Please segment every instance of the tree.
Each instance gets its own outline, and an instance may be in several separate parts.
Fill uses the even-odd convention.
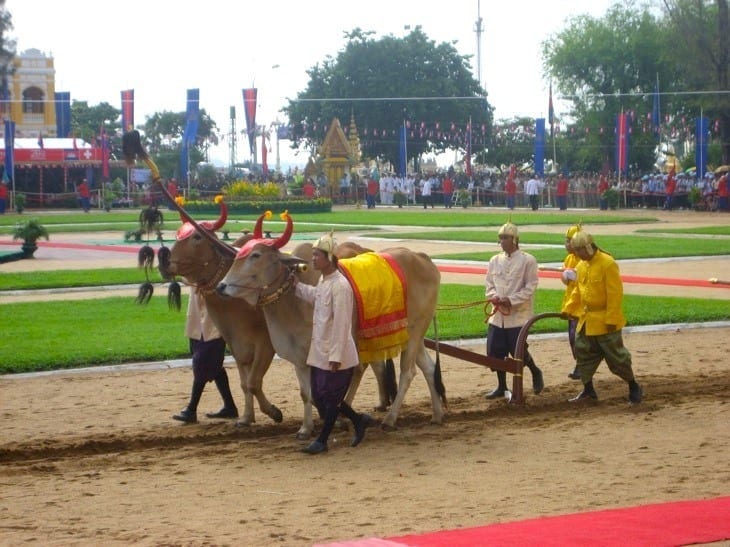
[[[12,17],[5,7],[5,0],[0,0],[0,98],[5,98],[8,88],[8,79],[13,70],[13,63],[16,53],[16,42],[7,36],[9,32],[13,30]]]
[[[647,7],[636,8],[633,1],[628,0],[622,4],[616,4],[600,19],[584,15],[578,16],[568,21],[567,27],[543,43],[543,64],[559,93],[570,100],[571,110],[568,115],[583,130],[565,134],[558,140],[563,146],[572,147],[571,154],[587,170],[597,171],[607,165],[613,166],[615,116],[622,111],[632,113],[631,155],[630,163],[640,170],[650,170],[654,162],[653,150],[655,145],[651,131],[643,131],[641,114],[652,111],[652,93],[657,79],[662,83],[662,95],[684,87],[684,81],[676,58],[673,37],[668,34],[666,22],[654,16]],[[664,101],[670,111],[679,112],[672,104],[678,101]],[[586,146],[582,152],[577,152],[576,147]]]
[[[183,136],[186,123],[186,112],[179,112],[164,111],[155,113],[147,118],[143,126],[143,130],[146,147],[154,157],[163,177],[182,177],[180,171],[180,156]],[[189,159],[191,167],[207,160],[207,151],[209,146],[218,142],[218,127],[205,110],[200,108],[198,129],[195,145],[189,148]]]
[[[669,32],[673,38],[673,49],[689,90],[710,92],[716,90],[727,92],[730,88],[730,20],[727,0],[715,0],[711,2],[704,0],[663,0],[669,21]],[[723,164],[730,164],[730,97],[726,93],[710,94],[687,98],[686,102],[694,112],[694,116],[698,116],[701,109],[707,115],[719,120]]]
[[[329,57],[309,70],[310,80],[307,87],[282,110],[289,116],[292,148],[303,144],[314,149],[321,143],[332,119],[337,117],[345,128],[353,115],[359,130],[363,155],[399,164],[399,130],[404,123],[407,127],[407,150],[409,158],[417,158],[427,152],[466,147],[466,128],[471,117],[473,138],[490,135],[493,109],[486,100],[486,93],[472,76],[468,56],[460,56],[453,45],[448,43],[436,44],[417,27],[402,39],[389,35],[377,40],[372,38],[373,33],[356,28],[345,35],[347,42],[336,58]]]

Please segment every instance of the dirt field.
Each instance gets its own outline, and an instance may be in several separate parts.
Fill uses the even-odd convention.
[[[266,394],[284,412],[284,423],[276,424],[258,412],[258,423],[250,428],[236,428],[232,422],[206,419],[203,413],[219,409],[220,399],[211,383],[201,399],[199,424],[184,425],[170,419],[187,401],[191,378],[189,367],[124,368],[24,377],[0,376],[0,544],[87,545],[302,545],[361,537],[382,537],[596,509],[729,495],[730,469],[725,461],[730,439],[730,370],[727,364],[730,326],[677,328],[654,332],[626,332],[624,337],[646,397],[642,405],[628,406],[625,385],[602,365],[595,379],[599,402],[575,405],[566,401],[581,388],[566,375],[573,368],[565,336],[531,339],[531,351],[544,371],[547,388],[538,397],[529,392],[526,406],[518,407],[482,398],[495,384],[494,373],[467,362],[441,358],[449,406],[445,425],[430,425],[430,407],[425,382],[419,373],[408,394],[395,433],[371,429],[360,447],[349,448],[350,431],[336,431],[326,455],[312,457],[300,454],[294,437],[302,413],[292,366],[277,359],[265,381]],[[621,266],[622,274],[633,268],[648,274],[703,279],[730,274],[728,258],[660,265],[634,263]],[[41,247],[35,266],[56,263],[55,268],[88,267],[88,260],[67,251],[64,259]],[[367,411],[377,402],[372,375],[368,372],[354,405]],[[676,213],[667,223],[695,222],[702,226],[730,218]],[[730,290],[701,289],[706,297],[730,299]],[[676,294],[676,287],[652,288],[664,294]],[[647,289],[626,285],[627,293]],[[482,343],[469,348],[483,353]],[[467,282],[467,275],[449,281]],[[228,369],[235,384],[237,371]]]

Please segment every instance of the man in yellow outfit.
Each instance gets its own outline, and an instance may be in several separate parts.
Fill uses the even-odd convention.
[[[632,356],[623,343],[622,330],[626,323],[622,309],[623,289],[618,266],[612,256],[598,248],[594,243],[593,237],[585,231],[579,231],[573,236],[571,243],[573,250],[582,259],[576,266],[577,280],[576,285],[562,309],[563,314],[577,319],[575,348],[576,358],[576,368],[579,373],[584,386],[580,394],[569,400],[573,402],[597,398],[592,379],[601,361],[605,359],[610,371],[628,383],[630,403],[636,404],[641,402],[643,395],[640,385],[636,382],[632,368]]]
[[[561,280],[566,287],[562,303],[562,307],[566,304],[576,284],[577,277],[576,266],[580,262],[580,258],[573,250],[571,240],[581,229],[581,224],[579,224],[569,227],[566,233],[565,248],[568,253],[563,263],[563,270],[561,274]],[[575,345],[577,319],[571,318],[568,322],[568,328],[569,342],[573,359],[576,360]],[[574,380],[578,380],[582,377],[576,367],[567,376]]]

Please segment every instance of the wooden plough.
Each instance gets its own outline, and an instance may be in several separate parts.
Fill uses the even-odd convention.
[[[512,393],[509,403],[514,404],[523,404],[525,400],[523,385],[523,371],[524,365],[523,358],[525,353],[526,343],[530,328],[537,321],[548,318],[561,318],[561,313],[553,312],[546,312],[532,317],[522,328],[519,333],[514,357],[508,357],[501,359],[470,351],[453,345],[427,338],[423,340],[426,347],[444,354],[488,368],[495,371],[503,371],[513,374],[513,381]]]

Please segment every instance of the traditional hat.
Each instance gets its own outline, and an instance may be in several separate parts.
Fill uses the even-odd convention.
[[[519,235],[517,226],[510,222],[508,222],[501,226],[498,232],[498,236],[504,235],[511,236],[515,240],[519,240]]]
[[[572,237],[571,241],[571,245],[575,250],[592,245],[593,245],[594,241],[592,235],[584,231],[579,231]]]
[[[574,226],[570,226],[566,232],[566,239],[572,239],[576,234],[582,230],[582,226],[580,222]]]
[[[330,233],[322,236],[313,244],[313,248],[318,249],[324,252],[330,260],[337,247],[337,242],[331,230]]]

